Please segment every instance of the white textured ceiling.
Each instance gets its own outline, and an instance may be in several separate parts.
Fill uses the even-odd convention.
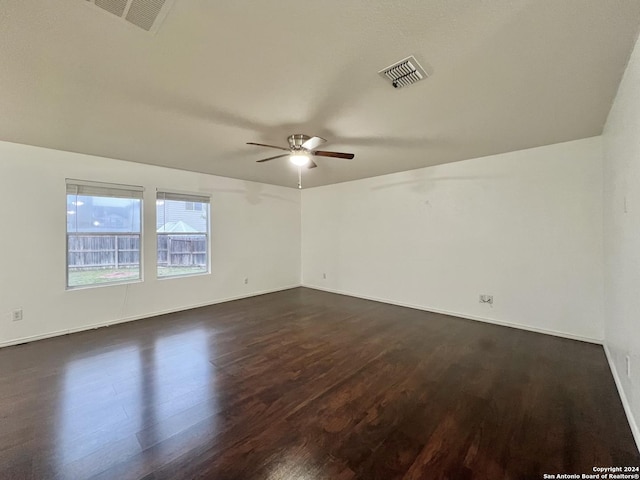
[[[321,148],[356,153],[354,161],[317,158],[318,168],[304,172],[303,186],[315,186],[576,139],[600,134],[640,25],[640,0],[408,0],[402,1],[334,0],[310,1],[297,0],[216,2],[208,0],[177,0],[156,35],[137,28],[83,0],[1,0],[0,13],[0,139],[10,141],[295,187],[298,173],[284,158],[260,164],[254,162],[279,151],[244,145],[249,141],[285,145],[289,133],[321,135],[330,141]],[[376,74],[381,69],[413,53],[431,76],[411,87],[395,90]]]

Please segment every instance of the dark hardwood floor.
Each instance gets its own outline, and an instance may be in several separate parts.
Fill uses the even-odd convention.
[[[0,479],[268,479],[274,480],[359,479],[541,479],[544,473],[592,473],[592,467],[640,465],[640,459],[601,346],[595,345],[311,290],[299,288],[0,350]]]

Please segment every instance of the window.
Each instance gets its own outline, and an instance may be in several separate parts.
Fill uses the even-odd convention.
[[[140,249],[141,243],[142,187],[89,182],[67,179],[67,288],[136,281],[141,280]]]
[[[208,196],[176,193],[162,191],[158,191],[156,203],[157,255],[157,277],[169,277],[185,275],[209,273],[209,208],[210,200]]]

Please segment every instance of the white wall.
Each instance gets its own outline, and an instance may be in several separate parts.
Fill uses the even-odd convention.
[[[0,347],[20,340],[83,329],[87,327],[210,303],[226,299],[300,285],[300,195],[297,190],[269,185],[22,145],[0,142],[0,251],[3,255],[0,273]],[[144,186],[144,282],[67,291],[65,287],[65,238],[66,218],[65,181],[66,177]],[[155,187],[211,193],[212,241],[212,275],[157,280],[155,273]],[[23,307],[24,320],[11,322],[9,311]],[[249,278],[248,286],[244,284],[245,276]]]
[[[605,286],[605,346],[639,447],[640,433],[637,426],[640,421],[640,40],[631,57],[606,124],[603,135],[604,157],[604,206],[605,262],[604,282]],[[629,354],[631,361],[631,377],[627,376],[625,358]]]
[[[302,276],[304,285],[436,311],[595,341],[603,339],[602,232],[602,160],[601,137],[587,139],[339,184],[302,190]],[[494,307],[479,304],[479,294],[494,295]]]
[[[303,237],[302,266],[304,283],[311,286],[433,310],[593,340],[603,338],[602,309],[601,138],[594,138],[307,190],[301,193],[293,189],[22,145],[0,142],[0,217],[4,226],[0,248],[6,252],[0,274],[0,346],[22,340],[85,328],[292,286],[300,283],[301,228]],[[144,236],[144,283],[65,291],[65,181],[66,177],[145,186],[145,232],[154,232],[155,187],[212,194],[212,275],[159,280],[155,278],[155,235]],[[12,323],[9,311],[20,306],[24,311],[24,320]],[[494,307],[478,304],[479,293],[493,294]]]

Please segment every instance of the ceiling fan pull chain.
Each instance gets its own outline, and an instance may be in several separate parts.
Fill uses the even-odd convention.
[[[300,166],[298,166],[298,188],[300,189],[302,188],[301,181],[301,175],[302,167]]]

